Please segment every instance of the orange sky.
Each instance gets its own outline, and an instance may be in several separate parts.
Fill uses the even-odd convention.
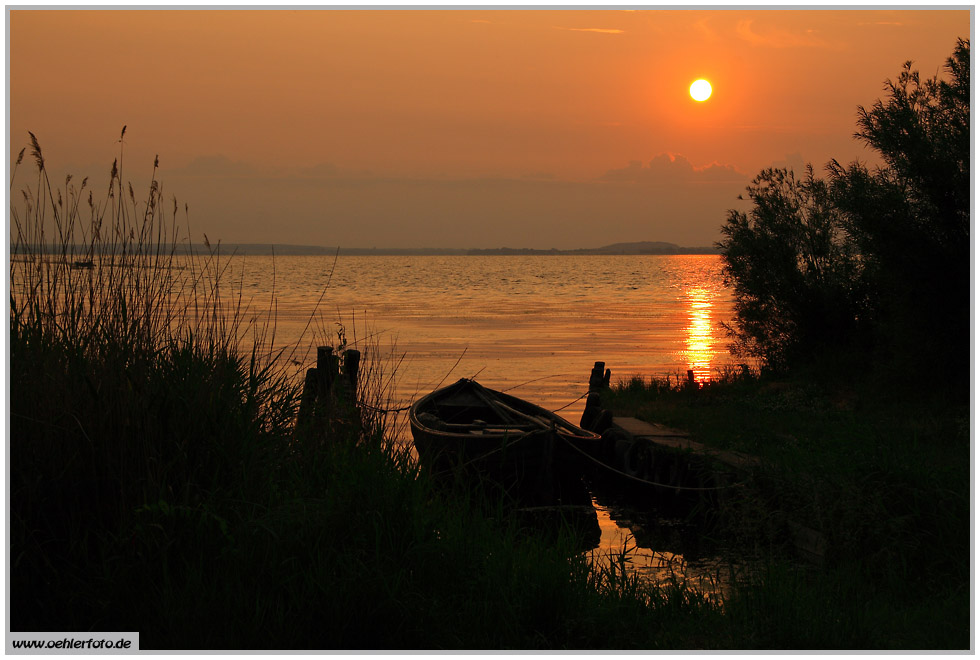
[[[970,38],[970,10],[951,10],[375,10],[19,10],[9,11],[9,150],[13,157],[27,142],[28,129],[38,135],[50,167],[99,181],[118,153],[118,131],[126,124],[125,177],[145,188],[154,156],[159,153],[164,190],[190,205],[193,229],[228,242],[270,242],[369,247],[592,247],[620,241],[661,240],[687,245],[710,245],[747,182],[765,166],[872,158],[853,138],[857,105],[871,105],[910,58],[925,77],[940,72],[958,37]],[[715,94],[702,105],[691,100],[686,89],[698,76],[711,80]]]

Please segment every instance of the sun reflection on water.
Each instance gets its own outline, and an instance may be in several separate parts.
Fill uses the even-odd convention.
[[[695,286],[685,290],[688,322],[686,330],[686,351],[688,368],[693,371],[695,379],[700,382],[710,379],[714,358],[718,352],[716,348],[718,341],[716,335],[718,322],[714,314],[714,300],[718,293],[706,286]]]

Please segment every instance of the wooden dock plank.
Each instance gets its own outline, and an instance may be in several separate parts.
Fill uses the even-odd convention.
[[[744,473],[763,465],[763,459],[738,452],[711,448],[692,440],[687,432],[629,417],[613,417],[613,426],[621,430],[634,439],[641,439],[667,449],[678,450],[688,450],[712,460],[721,471],[730,473],[736,471]],[[820,532],[794,520],[788,520],[787,525],[791,540],[802,557],[818,565],[823,563],[828,544],[826,536]]]
[[[755,457],[731,451],[710,448],[703,444],[691,439],[689,433],[662,425],[648,422],[631,417],[613,417],[613,424],[635,438],[644,438],[655,444],[666,448],[686,450],[705,455],[733,468],[745,469],[759,465],[760,461]]]
[[[684,431],[668,427],[663,425],[651,423],[631,417],[613,417],[613,423],[626,432],[637,437],[689,437],[690,434]]]

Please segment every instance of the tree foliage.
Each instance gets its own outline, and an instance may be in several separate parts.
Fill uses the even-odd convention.
[[[959,359],[968,351],[970,294],[970,93],[969,41],[959,40],[945,68],[949,79],[922,79],[909,61],[896,81],[885,81],[886,98],[867,108],[859,107],[856,137],[879,153],[883,164],[873,170],[858,161],[846,167],[834,160],[827,166],[827,179],[816,179],[810,166],[802,179],[787,170],[765,169],[746,190],[754,206],[748,213],[730,210],[721,242],[726,279],[734,287],[737,315],[730,330],[738,353],[759,357],[771,368],[788,368],[842,351],[872,351],[875,360],[917,369],[946,366],[935,362]]]
[[[736,327],[733,331],[739,352],[764,358],[770,367],[779,368],[798,362],[806,351],[838,344],[854,334],[862,303],[856,292],[858,273],[858,256],[845,232],[843,215],[832,203],[830,188],[826,181],[814,177],[812,168],[808,168],[805,176],[800,179],[787,169],[766,169],[752,181],[747,193],[756,206],[748,213],[730,210],[722,244],[726,279],[735,291]]]

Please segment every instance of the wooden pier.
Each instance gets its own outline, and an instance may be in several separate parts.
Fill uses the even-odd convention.
[[[747,477],[750,470],[759,464],[758,459],[737,452],[713,449],[693,440],[687,432],[629,417],[614,417],[612,412],[603,408],[601,398],[608,389],[611,375],[604,362],[596,361],[589,378],[589,391],[580,426],[602,435],[603,443],[591,457],[598,463],[638,485],[644,485],[676,493],[712,493],[729,488]]]
[[[718,503],[738,487],[760,487],[756,475],[773,472],[773,467],[757,457],[734,451],[714,448],[694,440],[688,432],[631,417],[617,417],[601,406],[601,393],[608,387],[610,372],[603,362],[596,362],[590,378],[589,394],[581,425],[602,435],[602,448],[593,457],[596,463],[604,463],[607,476],[620,479],[623,485],[649,489],[653,492]],[[827,544],[825,536],[798,520],[781,520],[800,556],[814,563],[822,563]],[[689,387],[698,386],[689,372]]]
[[[665,451],[682,452],[703,456],[729,470],[742,472],[759,466],[761,462],[758,458],[737,452],[712,448],[691,439],[690,434],[684,431],[630,417],[613,417],[611,426],[626,435],[634,442],[648,442]]]

